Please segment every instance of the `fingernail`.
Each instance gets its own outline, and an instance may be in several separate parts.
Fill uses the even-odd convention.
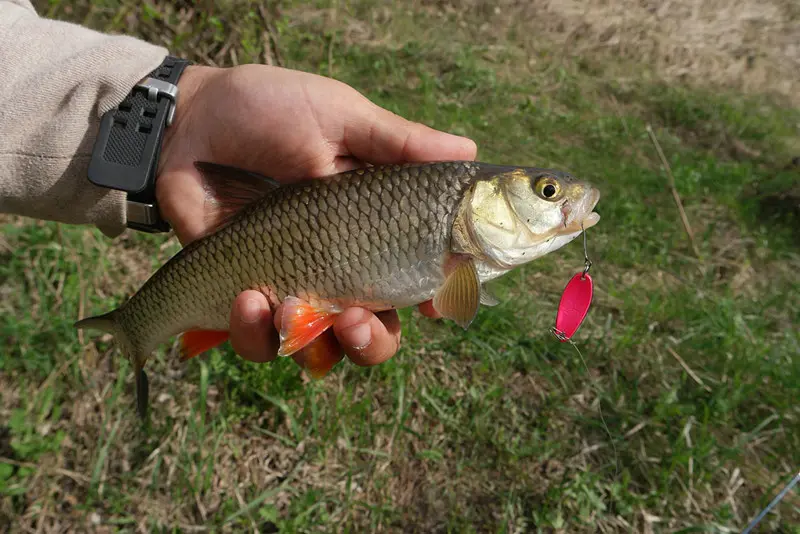
[[[347,329],[347,336],[349,340],[353,345],[356,350],[362,350],[371,344],[372,339],[371,336],[371,326],[366,322],[354,326]]]
[[[261,304],[255,298],[248,298],[241,313],[241,322],[248,324],[256,323],[260,319],[262,308]]]

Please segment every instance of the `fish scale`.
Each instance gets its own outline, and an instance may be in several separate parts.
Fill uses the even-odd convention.
[[[189,329],[227,329],[231,303],[243,289],[263,290],[275,307],[290,294],[311,302],[330,302],[341,306],[378,300],[385,307],[403,306],[404,302],[393,303],[401,293],[403,301],[414,302],[429,298],[442,279],[441,258],[448,250],[452,221],[465,188],[471,184],[479,165],[464,161],[424,166],[395,166],[360,169],[328,179],[310,182],[306,187],[282,187],[244,211],[226,227],[185,247],[160,270],[119,310],[121,322],[138,350],[148,351],[165,338]],[[431,281],[424,287],[407,287],[419,277]]]

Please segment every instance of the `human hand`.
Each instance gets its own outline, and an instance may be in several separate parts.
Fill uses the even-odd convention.
[[[437,131],[409,121],[375,105],[351,87],[331,79],[298,71],[258,65],[247,65],[228,69],[192,66],[187,68],[179,82],[180,97],[174,123],[166,131],[160,159],[156,193],[161,211],[184,245],[201,236],[215,224],[203,180],[194,166],[194,161],[205,161],[237,167],[288,183],[305,178],[316,178],[371,164],[475,159],[476,146],[471,140]],[[392,357],[398,349],[400,340],[400,321],[395,311],[372,313],[362,308],[348,308],[337,318],[332,331],[345,353],[357,365],[376,365]],[[279,343],[276,328],[280,327],[280,309],[271,311],[264,295],[256,291],[245,291],[238,296],[232,307],[230,339],[235,351],[249,361],[265,362],[275,359]],[[420,305],[420,312],[431,317],[438,317],[429,301]],[[300,355],[294,361],[303,366]]]

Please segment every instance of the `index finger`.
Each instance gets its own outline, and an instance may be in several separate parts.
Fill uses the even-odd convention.
[[[360,366],[372,366],[380,364],[394,356],[399,348],[401,335],[401,327],[399,317],[396,311],[391,310],[375,314],[363,308],[349,308],[338,317],[334,323],[333,329],[342,348],[353,363]]]
[[[372,103],[368,106],[358,107],[355,115],[343,130],[343,143],[349,152],[358,159],[374,164],[454,160],[474,160],[477,154],[477,146],[471,139],[439,131],[419,123],[410,121]]]

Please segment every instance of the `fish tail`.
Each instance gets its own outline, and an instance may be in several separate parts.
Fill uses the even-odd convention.
[[[78,329],[93,329],[102,331],[114,335],[118,335],[118,328],[115,318],[116,310],[115,310],[108,313],[79,320],[73,325]]]
[[[142,366],[134,363],[136,376],[136,406],[138,415],[141,419],[145,419],[148,413],[149,391],[149,382],[146,374]]]
[[[79,329],[90,329],[99,330],[111,334],[122,352],[134,366],[136,381],[136,406],[138,414],[142,418],[146,417],[148,406],[149,384],[147,376],[143,369],[148,356],[137,349],[130,338],[119,320],[118,309],[101,315],[85,318],[76,322],[74,326]]]

